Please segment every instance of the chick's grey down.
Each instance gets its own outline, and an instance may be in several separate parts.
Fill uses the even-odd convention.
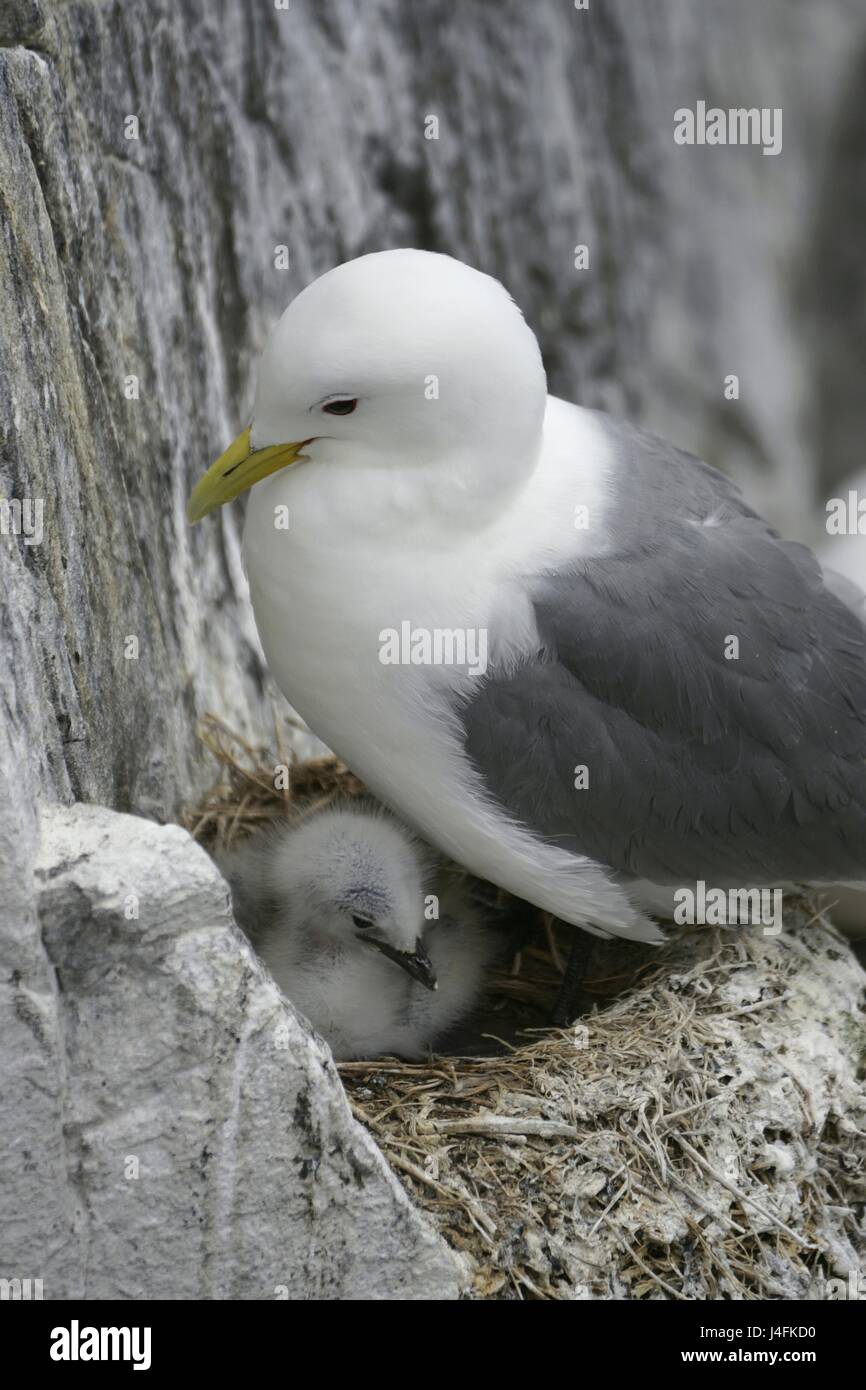
[[[430,1047],[471,1014],[481,995],[485,971],[502,951],[498,936],[484,921],[459,882],[440,867],[434,856],[395,820],[366,801],[359,805],[349,803],[309,815],[298,823],[264,831],[216,857],[231,886],[235,916],[287,997],[324,1037],[338,1060],[395,1054],[408,1059],[423,1057]]]

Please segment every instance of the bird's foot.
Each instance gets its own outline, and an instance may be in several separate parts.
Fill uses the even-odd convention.
[[[577,1018],[591,1009],[593,1000],[584,987],[593,954],[594,944],[592,937],[578,928],[574,928],[568,960],[553,1012],[553,1022],[555,1027],[567,1027]]]

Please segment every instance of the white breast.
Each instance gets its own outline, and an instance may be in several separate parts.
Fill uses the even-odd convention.
[[[451,712],[455,697],[475,677],[449,666],[382,665],[380,633],[408,621],[413,628],[486,629],[491,663],[501,666],[539,644],[532,613],[523,588],[523,578],[578,554],[603,551],[606,543],[604,520],[608,459],[603,436],[592,415],[551,399],[539,466],[516,505],[482,533],[463,532],[456,544],[447,544],[430,517],[428,545],[421,525],[412,543],[381,526],[388,501],[381,472],[357,479],[356,508],[348,524],[345,489],[329,513],[326,469],[306,479],[281,473],[252,491],[243,546],[256,619],[269,667],[288,700],[314,730],[371,788],[438,848],[479,875],[569,921],[644,939],[657,939],[657,932],[602,865],[540,844],[486,800],[479,780],[461,753],[459,730]],[[290,530],[274,528],[274,506],[289,507]],[[588,508],[589,529],[575,525],[577,507]]]

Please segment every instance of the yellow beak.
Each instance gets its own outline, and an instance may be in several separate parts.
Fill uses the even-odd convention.
[[[275,445],[252,451],[250,447],[250,427],[240,434],[197,483],[187,502],[187,519],[193,525],[210,512],[222,506],[264,478],[296,462],[301,451],[311,440]]]

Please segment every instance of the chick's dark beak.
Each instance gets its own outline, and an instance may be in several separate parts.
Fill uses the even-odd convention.
[[[414,979],[431,991],[435,991],[438,987],[437,979],[430,960],[420,938],[416,941],[415,950],[411,952],[403,952],[380,940],[373,938],[365,938],[373,945],[402,968]]]

